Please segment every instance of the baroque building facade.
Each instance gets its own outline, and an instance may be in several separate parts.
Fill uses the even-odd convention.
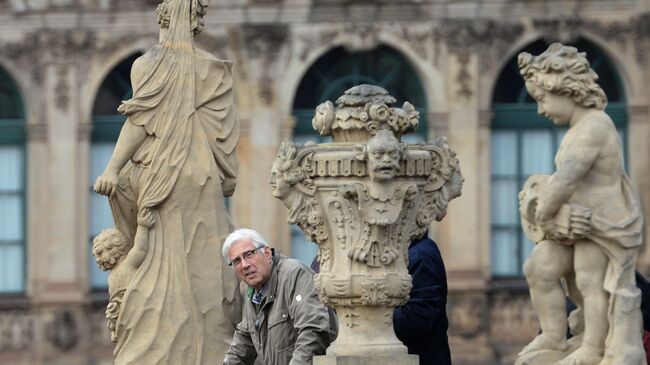
[[[586,51],[610,100],[608,110],[619,130],[626,153],[626,166],[647,213],[650,206],[650,93],[646,90],[650,77],[650,0],[549,1],[521,0],[444,1],[440,0],[355,1],[345,0],[211,0],[204,32],[195,39],[201,48],[235,63],[236,99],[241,130],[238,152],[240,167],[237,190],[229,205],[237,227],[255,227],[284,252],[310,262],[316,248],[286,223],[286,211],[272,195],[268,179],[277,148],[286,137],[300,142],[319,138],[310,128],[314,108],[324,100],[335,100],[347,88],[361,82],[383,85],[400,103],[407,100],[416,106],[424,123],[414,140],[447,136],[460,161],[466,180],[462,196],[451,203],[445,222],[432,225],[430,233],[439,244],[447,267],[450,293],[448,307],[451,354],[456,364],[508,364],[538,330],[521,267],[532,247],[519,230],[516,195],[530,172],[552,171],[553,156],[563,132],[539,118],[516,70],[516,55],[524,49],[539,54],[551,41],[562,41]],[[112,349],[104,316],[106,301],[105,277],[96,268],[89,249],[91,238],[112,223],[106,202],[89,189],[110,155],[123,119],[115,110],[120,101],[130,97],[130,63],[158,40],[154,0],[0,0],[0,271],[0,364],[110,364]],[[650,275],[650,253],[645,244],[638,260],[638,270]],[[650,239],[646,218],[645,241]]]

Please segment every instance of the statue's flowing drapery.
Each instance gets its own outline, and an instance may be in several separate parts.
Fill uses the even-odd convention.
[[[144,209],[152,211],[156,221],[149,233],[149,247],[146,257],[126,290],[116,328],[118,338],[115,353],[115,364],[215,364],[221,362],[231,336],[229,311],[236,294],[236,281],[231,270],[224,269],[220,253],[221,243],[232,227],[225,205],[223,185],[236,178],[237,168],[234,151],[238,136],[238,128],[233,107],[231,65],[194,48],[190,21],[190,1],[171,1],[169,30],[162,42],[136,61],[132,70],[134,97],[121,105],[128,118],[127,122],[144,128],[148,135],[127,166],[121,171],[116,192],[110,199],[117,227],[132,240],[135,233],[136,215]]]

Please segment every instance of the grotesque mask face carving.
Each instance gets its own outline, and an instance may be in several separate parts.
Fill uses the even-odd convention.
[[[385,181],[394,178],[398,173],[400,169],[400,160],[401,154],[399,142],[390,131],[381,130],[370,140],[367,145],[368,159],[367,163],[369,176],[372,181]]]

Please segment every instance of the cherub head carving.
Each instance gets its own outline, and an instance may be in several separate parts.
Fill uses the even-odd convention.
[[[544,52],[537,57],[525,52],[518,55],[519,70],[525,81],[527,89],[532,97],[537,101],[539,108],[539,113],[551,119],[557,124],[567,123],[574,105],[601,110],[605,108],[607,101],[606,95],[600,86],[596,83],[598,76],[591,67],[584,52],[580,52],[575,48],[558,43],[554,43]]]
[[[102,271],[112,270],[119,260],[128,253],[132,246],[132,244],[122,232],[114,228],[104,230],[97,236],[93,240],[92,252],[98,265]]]
[[[374,137],[369,140],[365,149],[365,154],[367,157],[367,165],[369,177],[373,181],[379,182],[389,180],[393,178],[399,173],[401,160],[403,152],[403,147],[391,131],[387,130],[379,130]]]
[[[269,181],[272,188],[273,197],[282,198],[287,196],[291,190],[291,187],[297,183],[305,179],[305,175],[300,168],[291,168],[293,167],[297,151],[294,145],[287,141],[283,141],[281,144],[278,155],[273,164]]]

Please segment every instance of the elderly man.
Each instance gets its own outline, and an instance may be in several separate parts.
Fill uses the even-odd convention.
[[[264,365],[301,365],[312,364],[312,356],[324,354],[331,340],[330,331],[330,315],[326,306],[320,302],[315,291],[313,281],[313,271],[299,261],[275,253],[259,233],[250,229],[239,229],[229,235],[223,245],[222,254],[239,278],[248,285],[243,311],[242,320],[238,325],[223,365],[253,364],[257,356]]]

